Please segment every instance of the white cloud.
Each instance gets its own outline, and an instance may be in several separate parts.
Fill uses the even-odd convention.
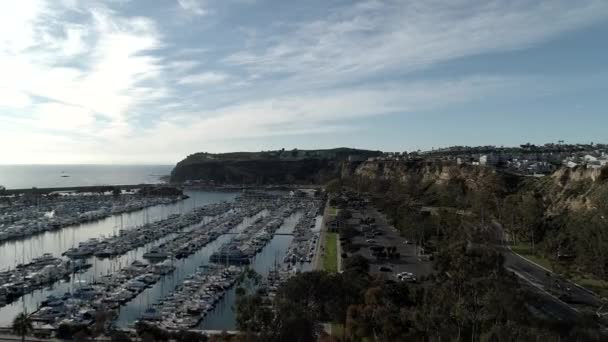
[[[352,120],[356,118],[364,118],[397,113],[404,114],[411,114],[422,111],[441,108],[482,98],[517,88],[524,84],[530,84],[533,80],[481,76],[451,81],[418,82],[410,84],[389,83],[370,87],[357,87],[322,93],[317,92],[242,103],[213,110],[176,113],[130,139],[128,143],[116,141],[116,149],[124,144],[121,153],[130,155],[137,159],[152,149],[157,154],[174,156],[177,160],[183,155],[203,146],[205,151],[225,151],[228,145],[240,149],[249,149],[246,141],[239,145],[233,140],[275,136],[329,133],[357,129]]]
[[[31,6],[24,6],[22,18],[11,20],[17,25],[24,25],[21,29],[11,24],[12,31],[24,32],[18,36],[24,41],[20,44],[9,42],[0,48],[0,89],[9,89],[14,94],[21,94],[17,99],[20,105],[31,104],[28,112],[43,115],[36,126],[44,125],[50,129],[61,128],[82,129],[86,126],[89,134],[99,134],[100,138],[110,138],[114,135],[128,133],[131,129],[127,123],[132,114],[143,104],[166,93],[159,74],[161,69],[158,58],[147,53],[151,50],[161,47],[160,36],[153,21],[140,17],[122,17],[115,12],[100,5],[76,9],[84,21],[74,22],[67,20],[76,8],[59,6],[51,7],[57,3],[28,2]],[[108,126],[116,128],[109,132],[94,128],[95,114],[110,120]],[[28,103],[29,95],[45,99],[40,105]],[[4,8],[0,11],[3,15],[0,21],[17,15]],[[155,88],[145,87],[141,83],[155,81]],[[4,30],[1,38],[6,41]],[[18,2],[7,2],[9,7],[13,4]]]
[[[507,2],[501,1],[481,2],[463,1],[447,4],[443,1],[413,2],[394,0],[385,2],[366,1],[347,9],[340,9],[325,18],[294,25],[287,25],[256,46],[235,53],[224,59],[228,64],[246,67],[252,72],[270,75],[279,72],[291,75],[287,82],[310,86],[338,84],[394,71],[402,73],[423,69],[435,64],[460,57],[524,48],[536,43],[549,39],[565,31],[592,24],[608,17],[608,2],[599,0],[573,2],[565,0],[531,2],[524,0]]]
[[[24,92],[6,87],[0,87],[0,107],[18,108],[24,108],[28,106],[31,102],[30,97]]]
[[[222,45],[219,31],[205,36],[183,31],[198,28],[185,25],[172,25],[166,17],[155,18],[127,15],[113,2],[66,0],[24,0],[0,2],[0,143],[15,147],[3,154],[4,162],[140,162],[175,161],[187,154],[201,149],[214,151],[238,148],[257,149],[238,140],[274,136],[337,132],[358,129],[355,120],[390,114],[410,115],[514,91],[521,87],[545,91],[535,80],[498,76],[478,76],[420,81],[404,78],[408,73],[429,68],[440,63],[464,57],[524,48],[553,38],[563,32],[580,28],[608,17],[608,3],[604,1],[512,1],[474,2],[462,0],[455,2],[362,1],[355,5],[337,9],[325,16],[280,24],[272,22],[273,32],[264,31],[267,23],[259,23],[259,27],[234,28],[236,32],[256,32],[254,39]],[[180,0],[167,6],[186,14],[202,16],[212,10],[206,1]],[[229,30],[234,23],[224,24],[217,29]],[[540,81],[544,87],[553,83]]]
[[[85,108],[73,106],[55,102],[50,102],[48,103],[42,103],[35,106],[35,111],[36,115],[34,125],[42,129],[58,130],[72,132],[77,132],[81,130],[85,132],[91,132],[95,129],[94,125],[95,121],[94,113],[90,110]]]
[[[189,75],[182,78],[178,81],[179,84],[188,85],[209,85],[221,83],[228,79],[229,77],[227,74],[219,72],[203,72],[205,73],[195,74]]]
[[[204,2],[200,0],[178,0],[178,3],[181,8],[189,14],[200,16],[206,15],[208,12],[205,7]]]

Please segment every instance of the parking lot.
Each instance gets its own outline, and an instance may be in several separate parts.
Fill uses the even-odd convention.
[[[432,271],[432,263],[428,260],[428,256],[419,256],[416,252],[416,245],[403,238],[396,229],[388,224],[383,214],[373,208],[367,207],[354,214],[354,218],[365,217],[371,217],[376,223],[359,225],[358,229],[364,233],[353,238],[351,243],[360,248],[351,255],[361,255],[370,261],[370,273],[384,276],[388,279],[392,279],[397,280],[397,274],[404,272],[408,272],[418,279],[422,276],[428,276]],[[372,249],[381,250],[383,246],[385,250],[390,247],[390,256],[377,258]]]

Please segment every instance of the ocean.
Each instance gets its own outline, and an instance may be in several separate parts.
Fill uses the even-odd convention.
[[[150,184],[161,183],[160,177],[170,174],[174,165],[0,165],[0,185],[8,189],[18,189],[35,187],[42,188],[84,186],[111,185]]]

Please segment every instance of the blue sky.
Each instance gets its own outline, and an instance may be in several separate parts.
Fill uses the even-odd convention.
[[[106,1],[72,0],[19,0],[0,3],[0,163],[174,163],[190,153],[289,148],[323,148],[347,146],[394,151],[413,150],[452,145],[515,145],[525,142],[608,142],[608,2],[603,0],[497,1],[372,1],[314,0],[301,1],[227,0],[120,0]]]

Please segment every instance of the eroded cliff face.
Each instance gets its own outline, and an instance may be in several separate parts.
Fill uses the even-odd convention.
[[[594,182],[601,180],[602,174],[606,174],[606,169],[593,168],[588,168],[580,166],[575,168],[561,168],[554,172],[551,177],[556,183],[562,186],[566,186],[570,183],[578,181],[585,181],[590,180]]]
[[[608,192],[608,168],[598,169],[594,169],[582,167],[574,168],[561,168],[548,177],[541,178],[533,186],[534,189],[542,193],[551,214],[558,214],[564,211],[575,211],[579,210],[590,209],[596,206],[598,202],[603,200],[603,195]]]
[[[608,192],[608,167],[601,169],[590,169],[582,167],[574,168],[561,168],[549,176],[541,177],[526,177],[503,173],[492,168],[469,165],[457,165],[453,163],[438,161],[367,161],[356,165],[350,164],[342,168],[341,177],[357,177],[371,181],[397,181],[405,184],[411,182],[422,184],[427,188],[439,187],[456,184],[461,184],[465,191],[485,190],[505,194],[523,192],[533,192],[541,196],[546,206],[548,215],[556,215],[566,211],[573,211],[590,209],[598,205],[598,201],[606,200]]]
[[[458,165],[454,163],[437,161],[367,161],[359,164],[354,167],[343,168],[342,173],[342,177],[359,177],[373,181],[397,181],[403,183],[414,182],[430,186],[443,186],[450,183],[459,182],[465,184],[468,189],[480,189],[486,187],[493,189],[512,186],[512,181],[514,176],[504,175],[491,168],[468,165]]]

